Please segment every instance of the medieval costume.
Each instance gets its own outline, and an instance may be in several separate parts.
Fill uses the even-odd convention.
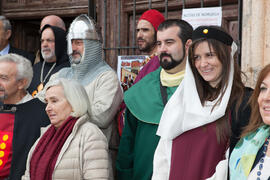
[[[69,59],[67,54],[67,50],[66,33],[63,29],[53,26],[49,25],[45,25],[43,28],[41,33],[47,28],[51,28],[54,34],[55,38],[55,50],[56,62],[46,62],[42,57],[41,55],[40,59],[42,60],[33,66],[33,70],[34,72],[32,81],[28,89],[29,93],[33,95],[33,96],[42,90],[45,85],[49,80],[51,75],[57,72],[64,67],[66,67],[70,66]]]
[[[157,133],[161,138],[157,147],[154,158],[154,171],[152,179],[155,180],[169,180],[190,179],[203,180],[213,175],[218,162],[225,158],[225,153],[228,147],[228,141],[229,137],[227,136],[222,139],[217,139],[217,120],[225,115],[230,97],[233,81],[234,69],[233,56],[237,48],[231,37],[229,39],[231,46],[231,58],[228,84],[224,89],[224,94],[221,98],[220,94],[214,101],[206,101],[204,105],[202,105],[196,86],[195,78],[189,63],[186,64],[186,74],[184,79],[164,109],[157,132]],[[238,118],[245,118],[250,113],[250,109],[245,104],[250,96],[250,89],[245,89],[243,101],[237,113],[234,111],[234,107],[229,108],[230,114],[226,120],[229,124],[233,123],[236,124],[243,119]],[[214,38],[216,34],[214,35],[209,33],[210,38]],[[237,141],[237,137],[233,137],[234,141]],[[200,34],[198,38],[205,36]],[[234,146],[235,144],[230,145]]]
[[[151,178],[153,169],[152,163],[153,161],[153,155],[157,145],[159,138],[156,134],[162,112],[167,101],[172,95],[183,78],[184,72],[177,73],[177,82],[170,85],[166,84],[166,80],[162,81],[164,74],[168,75],[160,66],[155,72],[150,73],[128,90],[125,94],[124,98],[127,108],[125,116],[126,120],[119,148],[117,162],[118,179],[147,180]]]
[[[111,123],[117,110],[119,105],[122,100],[122,93],[119,81],[117,76],[115,72],[106,62],[102,60],[102,46],[101,41],[98,36],[96,32],[94,23],[85,15],[81,15],[76,18],[71,25],[69,30],[68,37],[68,53],[71,57],[72,52],[71,43],[71,39],[83,39],[84,47],[84,52],[81,61],[77,64],[71,61],[71,67],[67,68],[64,68],[52,77],[52,79],[59,78],[73,79],[77,81],[84,86],[88,95],[91,108],[90,113],[91,111],[90,117],[91,121],[99,127],[103,131],[109,142],[112,129]]]
[[[137,75],[133,84],[137,83],[139,81],[145,76],[151,72],[155,71],[156,69],[160,67],[159,59],[156,52],[155,54],[155,52],[152,54],[143,61],[142,64],[143,68],[139,71],[138,75]],[[145,20],[149,22],[153,27],[155,31],[155,32],[154,36],[156,36],[156,34],[158,27],[165,19],[163,15],[158,11],[154,9],[150,9],[150,10],[145,11],[141,16],[139,20]],[[121,136],[125,121],[125,114],[126,106],[124,102],[122,102],[120,108],[120,110],[117,116],[118,121],[118,125],[119,133]],[[152,48],[156,48],[155,45],[154,43]],[[128,89],[124,89],[124,91],[126,90]],[[155,38],[157,38],[156,37],[152,37]]]
[[[105,135],[109,143],[110,153],[113,160],[113,153],[116,151],[115,144],[118,144],[118,138],[117,129],[112,127],[117,125],[114,119],[116,113],[123,98],[123,94],[121,88],[116,72],[102,59],[102,41],[98,34],[93,20],[85,15],[80,15],[74,20],[70,26],[67,38],[68,40],[68,54],[70,55],[71,67],[63,69],[51,77],[51,79],[59,78],[74,79],[84,86],[88,95],[90,104],[90,120],[100,128]],[[82,56],[79,63],[73,62],[72,59],[72,52],[71,41],[74,39],[78,39],[83,40],[84,48]]]
[[[47,115],[45,111],[45,104],[40,101],[40,100],[36,98],[20,104],[12,105],[8,105],[6,104],[1,106],[0,117],[1,115],[0,132],[0,145],[0,156],[0,179],[9,178],[9,180],[19,180],[24,173],[26,166],[26,162],[29,150],[35,142],[40,135],[40,128],[47,126],[50,122]]]

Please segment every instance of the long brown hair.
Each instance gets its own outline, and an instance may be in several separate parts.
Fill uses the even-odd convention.
[[[249,101],[249,102],[251,109],[251,114],[249,123],[243,130],[241,137],[243,137],[252,132],[253,132],[262,125],[264,124],[259,109],[259,105],[257,101],[260,93],[260,87],[263,81],[270,72],[270,64],[268,64],[262,69],[258,77],[256,85],[254,90]]]
[[[188,60],[195,78],[196,86],[202,105],[204,105],[206,101],[211,101],[217,98],[221,95],[217,102],[213,108],[219,103],[220,103],[225,93],[224,89],[226,89],[228,85],[231,62],[231,48],[218,40],[202,38],[194,41],[189,49],[189,58]],[[216,54],[222,65],[221,79],[219,83],[216,88],[211,87],[209,83],[203,79],[197,70],[195,66],[195,61],[194,56],[195,50],[200,43],[207,42],[210,50],[213,50]],[[225,115],[219,119],[217,121],[216,131],[218,142],[222,140],[226,140],[229,135],[230,135],[231,131],[230,125],[228,119],[230,115],[230,109],[235,102],[235,112],[237,112],[239,108],[243,98],[244,94],[244,85],[241,78],[241,71],[236,61],[234,61],[234,72],[233,83],[230,97],[226,111]]]

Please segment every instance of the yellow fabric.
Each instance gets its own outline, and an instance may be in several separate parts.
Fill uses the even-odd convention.
[[[171,87],[178,86],[180,84],[184,77],[185,71],[185,70],[179,72],[174,74],[170,74],[168,73],[163,69],[162,69],[160,74],[160,78],[162,86]]]

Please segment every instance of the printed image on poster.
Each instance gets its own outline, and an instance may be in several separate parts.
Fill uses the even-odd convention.
[[[137,55],[132,55],[130,56],[118,56],[118,62],[117,71],[118,77],[121,83],[121,85],[124,91],[125,91],[130,87],[132,86],[135,79],[141,69],[142,69],[143,65],[143,61],[149,56],[144,55],[140,55],[136,56]]]

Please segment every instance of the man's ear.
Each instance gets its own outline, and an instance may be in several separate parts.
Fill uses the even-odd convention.
[[[18,80],[18,89],[20,89],[20,90],[25,88],[25,86],[26,86],[28,81],[26,80],[28,79],[20,79],[22,80]]]
[[[6,34],[5,38],[8,40],[11,36],[12,32],[11,30],[8,30],[4,33]]]
[[[186,42],[185,47],[187,50],[189,48],[192,43],[192,40],[190,39],[189,38]]]
[[[192,40],[190,39],[189,38],[186,42],[185,47],[186,53],[188,53],[188,50],[192,43]]]

